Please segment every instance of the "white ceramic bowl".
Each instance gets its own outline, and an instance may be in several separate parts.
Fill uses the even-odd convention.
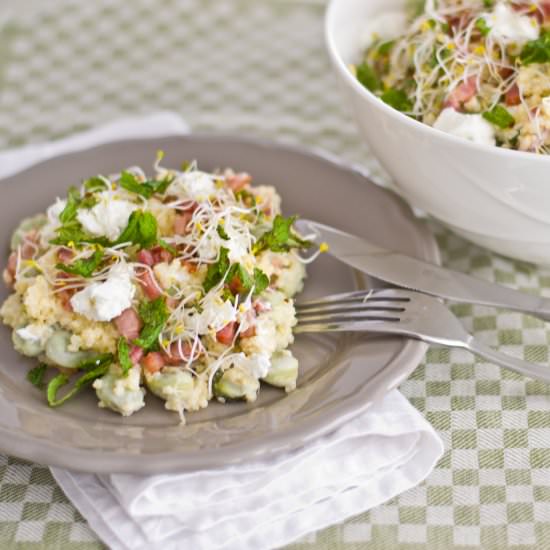
[[[359,129],[369,146],[392,178],[399,192],[414,205],[428,213],[468,239],[502,254],[516,258],[537,263],[550,264],[550,157],[480,145],[447,134],[416,121],[389,107],[362,86],[348,69],[348,64],[360,62],[362,50],[362,39],[367,24],[372,17],[384,12],[401,9],[407,0],[332,0],[327,10],[325,28],[327,47],[338,78]]]

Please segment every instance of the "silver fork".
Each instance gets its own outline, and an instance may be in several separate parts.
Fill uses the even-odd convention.
[[[298,333],[341,332],[346,331],[397,334],[433,344],[465,349],[493,363],[534,379],[550,382],[550,368],[525,361],[499,352],[478,341],[466,331],[456,316],[438,299],[417,292],[400,289],[382,289],[378,290],[352,292],[330,296],[307,302],[296,304],[298,323],[293,332]]]

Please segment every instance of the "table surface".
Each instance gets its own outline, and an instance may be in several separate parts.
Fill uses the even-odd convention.
[[[22,1],[11,4],[19,13],[5,13],[11,6],[0,8],[0,148],[53,139],[123,115],[170,109],[181,113],[194,129],[239,131],[322,148],[368,168],[375,179],[384,183],[385,177],[360,140],[340,98],[323,46],[322,20],[324,8],[323,1],[245,0],[132,0],[97,0],[88,3],[77,0]],[[386,504],[341,524],[312,535],[289,547],[293,549],[466,548],[479,545],[488,550],[509,547],[528,550],[550,546],[550,386],[520,377],[473,358],[468,352],[430,349],[424,361],[400,389],[437,429],[446,444],[446,453],[426,482]],[[0,455],[0,548],[29,548],[98,549],[102,545],[55,483],[47,467]],[[550,334],[541,322],[520,315],[471,306],[458,306],[453,309],[475,336],[507,353],[547,363]],[[499,257],[458,238],[430,221],[440,244],[444,265],[531,292],[550,294],[550,272]]]

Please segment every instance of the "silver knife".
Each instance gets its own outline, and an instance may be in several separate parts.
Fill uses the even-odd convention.
[[[530,314],[550,322],[550,299],[525,293],[454,271],[377,246],[364,239],[352,235],[329,226],[308,220],[299,220],[295,225],[300,234],[310,236],[314,234],[317,245],[323,242],[328,244],[328,253],[343,262],[369,275],[394,285],[457,302],[462,302],[509,309]]]

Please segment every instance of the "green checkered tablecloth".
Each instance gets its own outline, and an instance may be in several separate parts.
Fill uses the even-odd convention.
[[[342,104],[325,54],[322,36],[323,2],[271,0],[48,0],[22,0],[0,3],[0,148],[51,139],[124,115],[163,109],[178,110],[195,129],[240,131],[320,147],[368,167],[377,180],[385,177],[361,142]],[[312,535],[291,546],[293,550],[463,548],[481,547],[488,550],[550,548],[550,387],[503,371],[491,364],[477,361],[466,352],[432,349],[401,390],[437,429],[446,443],[446,454],[425,483],[388,503],[342,524]],[[46,467],[0,455],[0,549],[27,548],[97,549],[103,547],[57,486]],[[481,307],[461,306],[454,308],[466,326],[482,340],[506,352],[537,361],[548,362],[550,333],[541,322],[522,316]],[[550,295],[550,272],[499,257],[468,243],[433,224],[447,266],[499,283]]]

